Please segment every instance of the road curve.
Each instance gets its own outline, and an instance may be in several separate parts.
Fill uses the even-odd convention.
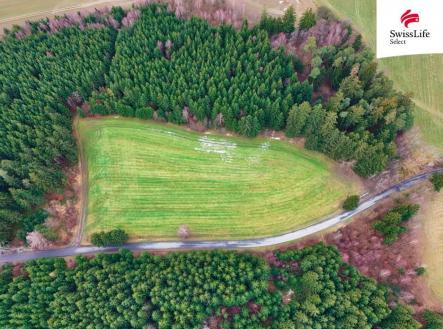
[[[381,200],[384,199],[394,193],[405,190],[427,179],[434,173],[439,172],[443,172],[443,168],[441,168],[409,178],[368,199],[363,201],[355,210],[344,212],[340,214],[328,217],[316,223],[301,229],[276,236],[244,240],[229,240],[175,241],[151,242],[129,243],[119,247],[72,246],[63,248],[37,251],[27,251],[0,256],[0,263],[11,262],[21,262],[33,259],[48,257],[61,257],[100,252],[114,252],[121,248],[125,248],[131,250],[152,250],[207,249],[242,249],[272,246],[296,240],[324,230],[347,220],[371,207]]]

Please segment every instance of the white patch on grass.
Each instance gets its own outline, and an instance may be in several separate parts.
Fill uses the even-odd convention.
[[[151,130],[155,132],[169,135],[175,137],[181,137],[178,134],[172,131],[167,131],[165,130],[152,128]]]
[[[206,136],[198,138],[199,146],[195,148],[196,151],[219,154],[221,159],[226,162],[231,162],[233,159],[233,151],[237,148],[237,144],[235,143],[224,140],[220,140],[212,139]]]
[[[175,136],[178,134],[175,133],[170,131],[166,131],[167,134]]]
[[[251,156],[247,158],[247,160],[250,166],[251,165],[255,165],[260,163],[261,161],[261,157],[257,156]]]
[[[247,159],[249,165],[253,165],[258,164],[262,161],[262,156],[260,152],[257,153],[255,152],[254,151],[255,155],[249,156]],[[271,145],[268,141],[262,143],[258,146],[260,150],[260,151],[265,152],[271,147]]]
[[[260,143],[260,148],[263,150],[268,150],[270,148],[270,144],[269,142],[265,142],[261,144]]]

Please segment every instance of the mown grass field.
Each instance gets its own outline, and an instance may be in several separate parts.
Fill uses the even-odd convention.
[[[118,5],[126,7],[136,0],[52,0],[41,0],[37,1],[23,0],[0,0],[0,36],[3,32],[3,28],[10,28],[15,24],[20,25],[29,20],[35,20],[53,16],[56,15],[62,15],[68,12],[74,12],[87,9],[92,10],[96,7],[100,7]]]
[[[0,0],[0,36],[5,28],[10,28],[15,24],[21,25],[27,20],[32,20],[39,19],[56,15],[62,15],[68,12],[74,12],[88,9],[99,8],[107,6],[110,7],[114,5],[129,7],[133,3],[141,1],[136,0],[41,0],[37,1],[23,0]],[[226,1],[251,20],[258,18],[265,9],[272,15],[281,15],[289,5],[293,5],[297,12],[303,12],[307,6],[312,6],[312,0],[235,0],[230,2]],[[192,0],[184,0],[187,2]]]
[[[424,255],[423,260],[427,270],[427,277],[429,286],[433,293],[443,302],[443,255],[441,251],[443,250],[443,192],[439,193],[433,194],[433,196],[429,203],[429,206],[423,216],[424,230]]]
[[[183,224],[189,225],[193,239],[247,238],[272,235],[304,226],[339,209],[342,200],[349,194],[358,190],[357,186],[339,179],[331,170],[332,164],[322,156],[306,151],[286,142],[264,138],[249,139],[191,132],[179,127],[129,119],[108,118],[104,119],[82,119],[79,124],[79,131],[87,161],[89,186],[86,230],[86,240],[93,232],[123,227],[130,235],[132,240],[143,239],[175,239],[178,227]]]
[[[415,113],[416,124],[419,126],[421,133],[425,141],[436,147],[439,153],[443,154],[443,97],[441,93],[443,89],[443,55],[439,54],[434,54],[430,55],[419,55],[388,58],[379,60],[380,66],[394,81],[396,87],[404,91],[413,93],[415,103],[417,105]],[[325,5],[330,8],[340,17],[345,18],[349,18],[354,26],[362,33],[366,42],[375,50],[376,26],[376,0],[313,0],[319,5]]]

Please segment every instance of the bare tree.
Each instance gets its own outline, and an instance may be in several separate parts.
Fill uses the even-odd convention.
[[[184,224],[185,225],[182,225],[178,228],[177,233],[178,237],[182,239],[186,239],[189,238],[190,234],[190,231],[188,226]]]
[[[126,27],[129,27],[133,25],[139,17],[140,15],[140,10],[136,9],[131,9],[123,19],[122,21],[122,25]]]
[[[31,34],[32,29],[31,25],[29,21],[25,21],[27,22],[20,28],[20,30],[15,33],[15,37],[18,39],[21,39]]]
[[[42,249],[48,246],[50,244],[49,243],[41,233],[36,231],[32,231],[34,232],[29,232],[26,237],[26,240],[29,245],[32,249]]]
[[[120,24],[114,17],[110,16],[108,18],[108,22],[113,28],[117,30],[118,29],[120,28]]]
[[[81,106],[84,101],[81,95],[76,91],[69,96],[68,95],[67,102],[66,100],[68,106],[71,111],[74,111],[77,107]]]
[[[60,218],[54,217],[49,217],[45,220],[44,225],[54,230],[58,230],[61,226],[62,222],[61,224]]]
[[[171,40],[169,38],[165,43],[165,48],[169,50],[170,49],[172,48],[173,44]]]
[[[196,0],[193,2],[194,8],[198,11],[200,11],[202,9],[203,5],[203,0]]]
[[[158,40],[156,44],[157,47],[162,53],[164,49],[163,42],[160,40]]]
[[[187,122],[189,122],[190,115],[189,108],[186,106],[185,105],[182,111],[182,115],[183,119]]]
[[[221,112],[217,114],[215,121],[217,127],[222,127],[224,124],[224,118],[222,113]]]
[[[171,57],[171,50],[173,45],[172,41],[168,39],[165,43],[164,45],[165,49],[165,57],[169,60]]]
[[[185,4],[184,4],[183,0],[174,0],[175,9],[175,13],[177,17],[183,17],[186,12]]]

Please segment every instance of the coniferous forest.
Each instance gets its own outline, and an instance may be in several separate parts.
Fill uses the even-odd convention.
[[[92,90],[101,86],[106,68],[109,61],[115,32],[108,28],[79,30],[76,26],[64,29],[58,33],[34,33],[22,39],[18,39],[10,37],[0,43],[0,241],[7,241],[13,238],[14,230],[19,228],[42,202],[43,194],[60,186],[65,181],[61,170],[64,165],[76,162],[76,145],[72,133],[72,115],[66,103],[69,96],[76,91],[79,97],[87,97]]]
[[[233,252],[212,251],[208,252],[173,253],[166,256],[154,256],[146,254],[136,258],[127,249],[115,254],[102,254],[90,259],[78,256],[68,268],[64,259],[42,259],[27,263],[19,276],[13,278],[11,266],[6,266],[0,274],[0,326],[5,329],[28,328],[156,328],[160,329],[241,328],[274,328],[279,329],[302,328],[332,329],[355,328],[361,329],[382,328],[418,328],[418,323],[413,319],[409,310],[401,305],[391,310],[388,305],[388,291],[374,281],[363,276],[355,269],[342,261],[336,248],[318,244],[303,249],[278,252],[271,266],[258,256]]]
[[[76,147],[72,132],[73,115],[96,115],[118,114],[123,116],[162,120],[178,123],[197,123],[206,128],[225,128],[253,138],[264,129],[286,130],[288,136],[305,136],[307,148],[318,150],[337,160],[354,161],[354,170],[363,177],[382,171],[395,153],[394,136],[412,125],[411,102],[408,96],[395,91],[388,79],[378,72],[371,53],[362,46],[343,42],[340,46],[312,47],[312,75],[300,82],[297,73],[301,62],[295,56],[271,47],[269,30],[264,23],[252,28],[245,22],[239,31],[228,25],[212,26],[201,18],[179,19],[163,5],[150,5],[127,12],[116,7],[106,15],[92,14],[86,17],[64,18],[54,21],[43,20],[9,31],[0,45],[0,241],[10,241],[33,220],[46,192],[55,190],[64,183],[62,168],[76,161]],[[329,99],[313,96],[323,83],[328,83],[335,92]]]

